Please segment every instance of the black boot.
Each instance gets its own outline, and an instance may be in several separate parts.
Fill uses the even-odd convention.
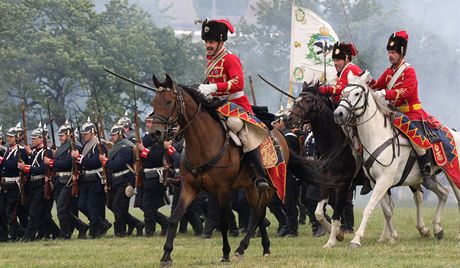
[[[420,167],[423,178],[423,183],[424,187],[428,188],[432,188],[434,186],[434,182],[432,164],[430,160],[430,157],[428,153],[418,157],[418,163]]]
[[[268,190],[270,186],[267,181],[266,178],[266,173],[261,163],[260,156],[258,150],[259,149],[254,149],[253,151],[247,152],[245,156],[246,160],[249,164],[253,177],[252,175],[254,185],[257,187],[260,192],[264,192]]]
[[[362,187],[360,191],[360,195],[367,195],[371,190],[372,192],[372,188],[370,184],[370,181],[367,177],[363,179],[363,183]]]

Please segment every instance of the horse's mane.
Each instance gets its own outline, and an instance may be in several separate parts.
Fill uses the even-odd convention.
[[[368,88],[368,90],[370,90],[371,94],[370,94],[374,100],[376,104],[378,109],[386,116],[391,116],[394,112],[393,110],[383,103],[376,97],[374,92],[373,91]]]
[[[218,100],[211,99],[213,100],[209,100],[206,98],[197,90],[192,87],[190,87],[182,85],[177,85],[180,87],[187,93],[188,93],[197,104],[201,104],[204,109],[216,120],[219,121],[221,120],[219,114],[216,109],[224,104],[227,101],[216,99]]]
[[[334,111],[335,108],[333,103],[331,99],[328,96],[320,94],[319,90],[320,82],[318,81],[314,82],[312,81],[304,84],[303,87],[301,94],[302,96],[302,93],[306,93],[308,92],[316,96],[318,98],[316,99],[322,100],[322,101],[327,108],[331,111]]]

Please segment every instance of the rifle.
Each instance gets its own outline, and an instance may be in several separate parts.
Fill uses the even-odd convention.
[[[93,94],[95,98],[97,107],[98,114],[97,119],[98,117],[96,124],[96,131],[98,139],[98,142],[97,146],[98,146],[99,155],[103,155],[102,147],[101,132],[105,139],[105,133],[101,118],[101,113],[98,100],[96,94]],[[106,193],[109,193],[110,187],[107,177],[107,172],[106,168],[103,164],[102,167],[102,181],[104,185],[104,189]]]
[[[257,105],[256,103],[256,99],[255,95],[253,82],[252,77],[253,76],[249,76],[250,88],[252,96],[253,101],[253,105]]]
[[[53,143],[52,149],[55,150],[56,148],[55,136],[53,122],[51,115],[50,107],[49,102],[49,100],[47,100],[47,104],[48,116],[49,122],[51,129],[52,144]]]
[[[71,173],[72,173],[71,177],[72,181],[71,195],[73,196],[77,196],[79,194],[78,183],[79,173],[79,168],[78,164],[74,158],[72,156],[72,168]],[[70,133],[71,137],[71,149],[72,151],[77,149],[76,144],[76,139],[74,131],[73,133]]]
[[[49,200],[51,197],[51,179],[53,176],[53,172],[50,166],[49,165],[45,165],[45,178],[44,191],[44,195],[45,199]],[[44,147],[45,153],[44,151],[44,156],[52,158],[52,156],[48,155],[48,153],[46,125],[44,125],[42,126],[43,138]]]
[[[81,134],[80,130],[80,127],[78,122],[77,111],[78,110],[74,109],[74,116],[77,132],[78,130],[79,137],[79,139],[78,137],[80,143],[83,143],[81,142],[82,140]]]
[[[139,150],[137,146],[133,148],[134,152],[134,157],[135,163],[134,161],[135,181],[135,187],[141,187],[142,185],[141,175],[142,161],[140,158],[140,154]],[[135,137],[137,142],[141,142],[139,127],[138,113],[137,106],[137,102],[135,86],[133,86],[134,102],[134,119]]]
[[[103,121],[102,118],[102,111],[101,113],[99,102],[96,94],[91,94],[95,97],[97,108],[97,117],[96,128],[98,132],[98,136],[100,138],[102,138],[102,140],[107,141],[105,134]],[[110,150],[112,146],[107,143],[107,149]],[[100,133],[101,135],[100,137],[99,135]]]
[[[27,197],[25,191],[26,177],[23,171],[24,170],[21,170],[19,176],[20,174],[19,186],[20,190],[21,204],[24,205],[27,203]],[[25,101],[24,99],[21,103],[22,125],[23,123],[23,142],[25,146],[28,146],[27,134],[26,115],[26,110]],[[19,143],[17,144],[18,148],[18,163],[23,162],[20,149],[19,147]]]

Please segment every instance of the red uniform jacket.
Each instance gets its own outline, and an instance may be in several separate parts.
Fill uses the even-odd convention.
[[[207,71],[209,66],[213,65],[216,59],[219,61],[217,62],[207,76],[208,83],[217,85],[217,91],[211,94],[214,96],[228,97],[230,101],[242,107],[248,112],[253,113],[249,100],[244,93],[244,76],[242,66],[240,60],[236,55],[232,54],[224,48],[212,57],[208,55],[207,58]],[[224,57],[219,60],[222,53],[227,53]]]
[[[395,69],[391,67],[385,70],[381,77],[376,81],[371,82],[370,87],[377,90],[386,90],[385,99],[395,106],[397,110],[407,115],[409,119],[418,121],[425,120],[429,120],[431,116],[424,111],[418,96],[418,83],[415,70],[412,66],[409,66],[403,71],[394,84],[392,88],[386,89],[387,85],[397,71],[405,62],[404,60],[399,67]]]
[[[361,75],[362,71],[360,67],[352,63],[348,63],[344,68],[341,73],[337,73],[338,77],[336,85],[332,86],[324,86],[322,92],[324,94],[328,95],[332,95],[335,103],[339,102],[341,97],[341,93],[343,90],[348,84],[348,80],[347,75],[348,77],[349,72],[351,72],[356,76]]]

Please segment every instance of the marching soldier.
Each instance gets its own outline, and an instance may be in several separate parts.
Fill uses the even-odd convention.
[[[0,242],[7,242],[8,240],[8,231],[6,215],[6,199],[5,192],[3,188],[2,173],[2,163],[4,159],[7,148],[3,145],[5,145],[3,133],[2,128],[2,126],[0,126]]]
[[[38,127],[31,132],[32,143],[34,147],[31,153],[28,164],[21,162],[17,163],[18,168],[29,175],[28,190],[30,202],[29,209],[29,220],[23,239],[26,243],[35,239],[41,223],[44,230],[55,238],[59,236],[59,229],[53,220],[51,214],[53,199],[46,195],[45,175],[47,175],[44,161],[44,157],[52,158],[52,151],[44,143],[44,138],[47,133],[40,123]]]
[[[124,135],[126,139],[135,144],[137,143],[135,135],[133,132],[133,125],[131,120],[128,116],[128,111],[125,111],[124,115],[117,121],[117,125],[122,126],[124,131]],[[144,222],[143,222],[132,215],[128,214],[127,222],[128,226],[127,235],[131,235],[134,229],[136,229],[136,235],[141,236],[143,231],[144,226]],[[143,196],[143,187],[138,187],[136,190],[135,200],[134,203],[134,207],[138,207],[143,210],[142,204]]]
[[[84,146],[81,153],[77,150],[72,150],[71,155],[78,162],[81,167],[81,175],[78,181],[79,192],[78,207],[81,212],[86,215],[89,220],[89,234],[90,238],[98,238],[106,234],[107,231],[112,225],[105,220],[105,201],[106,199],[101,175],[102,169],[102,164],[99,158],[98,139],[96,135],[96,126],[88,118],[87,122],[81,127],[81,133],[85,142]],[[107,151],[105,144],[101,144],[102,153],[106,153]]]
[[[86,238],[86,233],[90,227],[78,218],[78,199],[71,194],[72,184],[72,162],[71,149],[72,151],[71,141],[73,133],[73,129],[66,120],[65,124],[58,129],[58,134],[61,145],[57,150],[55,154],[55,159],[45,157],[44,162],[52,168],[54,168],[56,175],[54,178],[54,197],[56,201],[57,209],[57,215],[60,223],[61,237],[69,240],[75,227],[79,232],[78,238]],[[81,153],[81,147],[77,146],[77,150]]]
[[[8,143],[8,147],[4,153],[4,155],[0,157],[0,167],[2,179],[2,188],[4,196],[5,213],[9,237],[13,241],[19,240],[22,236],[24,232],[22,226],[18,223],[16,214],[17,208],[20,202],[20,170],[18,167],[19,158],[23,161],[28,162],[28,157],[24,147],[19,145],[20,137],[22,134],[22,129],[17,126],[11,128],[7,131],[6,136]]]
[[[424,120],[435,126],[441,125],[435,118],[427,113],[422,107],[418,94],[418,82],[414,67],[405,61],[405,57],[408,45],[408,35],[406,31],[399,31],[390,35],[387,45],[388,56],[391,66],[385,70],[378,80],[371,80],[369,83],[370,87],[375,90],[376,97],[389,101],[399,112],[406,114],[409,119],[414,123],[421,132],[425,135],[425,131]],[[418,158],[420,168],[424,177],[424,183],[429,184],[433,183],[431,178],[433,174],[432,167],[431,158],[426,149],[416,143],[410,139]]]
[[[254,113],[247,97],[244,92],[244,76],[242,66],[238,57],[228,51],[225,45],[228,32],[233,33],[234,29],[230,22],[226,20],[211,20],[205,19],[202,24],[201,38],[204,40],[207,54],[207,59],[206,78],[203,84],[199,84],[198,91],[207,96],[211,96],[221,98],[226,98],[230,102],[238,105],[251,116]],[[253,183],[261,192],[266,191],[269,187],[267,180],[268,176],[262,164],[258,147],[268,135],[268,131],[258,125],[250,120],[244,120],[236,114],[229,113],[226,122],[228,128],[239,136],[243,144],[243,150],[245,154],[245,160],[251,168]]]
[[[115,236],[122,237],[126,236],[126,228],[129,212],[129,201],[133,194],[126,190],[126,187],[134,185],[133,152],[134,144],[124,137],[124,130],[122,126],[115,124],[110,131],[111,141],[115,144],[107,156],[103,154],[99,156],[100,161],[107,167],[111,175],[111,189],[113,196],[112,210],[115,217],[114,228],[115,232]]]
[[[142,165],[143,169],[141,174],[143,191],[142,206],[142,210],[144,211],[145,231],[145,236],[153,236],[156,222],[161,226],[161,231],[160,235],[166,234],[167,227],[169,219],[157,210],[164,205],[164,197],[166,189],[162,182],[164,169],[163,166],[163,158],[166,152],[164,146],[153,141],[152,137],[147,132],[142,139],[137,145],[141,153]],[[146,126],[148,130],[151,127],[153,118],[153,111],[146,116]],[[168,153],[172,153],[175,151],[173,147]]]

